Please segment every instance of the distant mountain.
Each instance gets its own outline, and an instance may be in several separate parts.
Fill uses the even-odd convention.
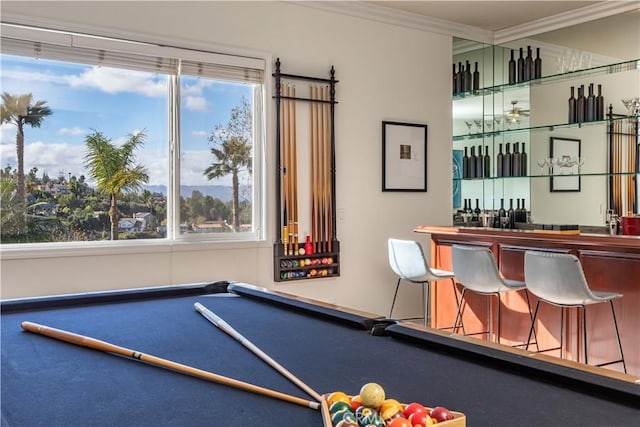
[[[229,202],[232,198],[232,186],[212,185],[183,185],[181,188],[181,195],[184,197],[191,197],[193,192],[197,191],[201,193],[205,196],[210,196],[214,198],[217,198],[224,202]],[[160,193],[166,196],[167,194],[167,187],[163,185],[147,185],[143,188],[153,193]],[[240,191],[241,199],[243,199],[242,194],[250,191],[250,187],[245,186],[241,186]]]

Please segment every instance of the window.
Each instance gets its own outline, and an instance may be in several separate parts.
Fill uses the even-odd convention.
[[[262,187],[263,105],[263,60],[3,24],[1,52],[2,118],[0,149],[0,240],[2,244],[21,243],[148,239],[208,240],[213,239],[255,240],[261,238]]]

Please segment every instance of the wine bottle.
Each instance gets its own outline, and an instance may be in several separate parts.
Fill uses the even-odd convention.
[[[475,70],[473,73],[473,81],[472,88],[475,93],[479,90],[480,82],[480,74],[478,68],[478,62],[475,62]]]
[[[526,223],[527,223],[528,215],[525,205],[525,198],[523,198],[522,201],[522,208],[521,206],[522,212],[522,217],[521,222]]]
[[[469,178],[469,162],[468,151],[467,147],[464,147],[464,155],[462,160],[463,162],[463,167],[462,165],[463,173],[463,179],[465,179]]]
[[[467,214],[471,214],[472,212],[471,198],[465,200],[469,200],[466,203],[467,209],[466,207],[465,211]]]
[[[534,62],[534,74],[533,79],[538,79],[542,77],[542,60],[540,54],[540,48],[536,48],[536,58]]]
[[[596,97],[596,120],[604,120],[604,113],[605,109],[604,104],[604,98],[602,94],[602,85],[598,83],[598,93]]]
[[[481,179],[484,175],[483,167],[484,161],[482,154],[482,145],[478,145],[478,154],[476,158],[476,177]]]
[[[452,92],[454,96],[457,95],[457,81],[456,66],[454,62],[453,66],[452,83]]]
[[[473,213],[474,215],[474,220],[478,221],[480,218],[481,210],[479,206],[479,200],[480,199],[476,198],[476,206]]]
[[[510,143],[506,143],[505,146],[505,152],[503,158],[503,164],[502,169],[503,175],[504,177],[508,177],[512,176],[512,172],[511,168],[512,164],[512,156],[510,152]]]
[[[513,199],[510,199],[510,206],[507,212],[507,215],[509,219],[509,223],[508,228],[512,229],[515,228],[515,212],[513,206]]]
[[[586,99],[585,121],[594,121],[596,116],[596,100],[594,92],[594,85],[595,84],[591,83],[588,88],[588,95]]]
[[[504,208],[504,199],[502,198],[501,197],[500,208],[498,211],[499,223],[499,225],[502,229],[502,218],[506,216],[506,212]]]
[[[517,205],[517,206],[514,212],[514,221],[516,222],[520,222],[521,216],[520,199],[516,199]]]
[[[515,84],[517,80],[516,79],[516,63],[514,57],[514,51],[512,48],[510,54],[510,59],[508,63],[508,78],[509,84]]]
[[[524,70],[524,81],[528,81],[532,79],[533,62],[531,46],[527,46],[527,55],[525,59]]]
[[[577,100],[575,97],[575,88],[572,86],[570,89],[570,97],[568,101],[568,123],[576,123],[577,121]]]
[[[580,123],[585,120],[585,106],[586,100],[584,96],[584,85],[581,85],[578,89],[578,96],[576,102],[576,122]]]
[[[527,155],[525,151],[525,144],[526,143],[522,142],[521,153],[521,159],[520,168],[521,176],[527,176],[528,172],[528,162]]]
[[[472,77],[471,67],[468,59],[466,62],[465,72],[464,83],[464,91],[469,93],[472,89],[473,82]]]
[[[524,70],[525,66],[525,60],[523,54],[523,48],[519,48],[519,57],[517,61],[517,81],[519,82],[523,82],[525,74]]]
[[[490,170],[491,170],[490,162],[490,158],[488,150],[488,146],[485,146],[485,152],[483,169],[484,173],[484,177],[488,177],[487,178],[491,176]]]
[[[496,162],[496,177],[502,177],[503,175],[503,158],[502,147],[502,143],[500,143],[499,146],[499,151],[497,155]]]
[[[469,178],[475,178],[477,177],[476,170],[476,161],[475,148],[473,145],[470,150],[471,150],[471,155],[469,159]]]
[[[464,82],[464,67],[460,61],[458,64],[458,70],[456,82],[456,94],[459,94],[463,92]]]
[[[520,172],[521,162],[521,155],[519,151],[519,143],[515,141],[514,146],[514,151],[512,157],[511,176],[521,176],[521,170]]]

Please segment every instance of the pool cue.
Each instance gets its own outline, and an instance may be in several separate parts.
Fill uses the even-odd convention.
[[[299,237],[298,198],[298,188],[297,181],[298,183],[297,164],[297,148],[296,103],[295,99],[291,101],[292,117],[292,136],[291,140],[292,146],[292,170],[293,192],[293,229],[294,235],[293,252],[294,256],[299,254]],[[295,98],[296,94],[296,88],[293,84],[291,97]]]
[[[281,174],[282,172],[281,188],[283,192],[283,202],[282,213],[283,217],[282,228],[283,255],[287,255],[288,241],[289,237],[288,232],[288,219],[287,215],[288,197],[288,187],[287,172],[286,155],[285,132],[284,126],[285,124],[285,109],[284,100],[281,100],[281,142],[280,140],[282,155],[282,161]],[[285,85],[283,85],[284,90]]]
[[[331,166],[330,162],[331,156],[330,131],[330,124],[329,103],[323,103],[323,107],[326,111],[325,112],[326,121],[325,130],[327,154],[326,181],[327,205],[327,251],[332,253],[332,226],[331,221],[332,215],[331,184],[330,176]],[[323,98],[325,101],[329,101],[329,87],[325,85],[323,92]]]
[[[316,213],[315,174],[315,124],[314,119],[315,107],[315,103],[311,102],[310,109],[310,177],[311,199],[311,244],[315,254],[316,224]],[[313,101],[315,94],[313,85],[309,85],[310,97]]]
[[[221,318],[198,302],[193,305],[196,310],[209,321],[224,332],[229,335],[256,355],[300,388],[319,402],[323,401],[321,395],[314,390],[268,355],[237,331]]]
[[[24,321],[21,325],[24,330],[95,350],[111,353],[142,361],[155,366],[169,369],[192,376],[251,392],[294,403],[314,409],[319,410],[319,403],[310,401],[230,378],[154,356],[142,353],[89,337],[34,323]]]
[[[290,149],[289,112],[289,102],[286,98],[284,101],[284,110],[285,112],[284,117],[285,125],[284,123],[285,133],[284,143],[285,149],[285,165],[287,181],[286,183],[287,201],[287,225],[288,243],[285,252],[286,255],[292,255],[293,229],[292,219],[290,217],[292,213],[291,210],[291,181],[290,154]],[[285,96],[289,96],[289,84],[284,84],[284,92]]]
[[[326,208],[325,204],[326,200],[325,195],[325,129],[324,125],[325,117],[325,109],[321,102],[319,107],[320,111],[319,123],[320,131],[319,142],[320,140],[319,149],[320,164],[319,185],[320,209],[320,243],[321,252],[326,252]],[[318,90],[318,96],[321,101],[323,98],[323,88],[319,87]]]

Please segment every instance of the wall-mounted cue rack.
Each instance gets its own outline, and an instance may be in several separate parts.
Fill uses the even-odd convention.
[[[275,83],[276,116],[277,120],[276,133],[277,148],[276,153],[276,212],[276,232],[277,240],[274,245],[274,280],[278,282],[340,276],[339,243],[336,237],[335,139],[334,116],[336,102],[335,97],[335,70],[332,65],[329,79],[281,73],[281,60],[277,58],[274,76]],[[299,157],[304,158],[305,162],[298,162]],[[304,203],[298,205],[299,197]]]

